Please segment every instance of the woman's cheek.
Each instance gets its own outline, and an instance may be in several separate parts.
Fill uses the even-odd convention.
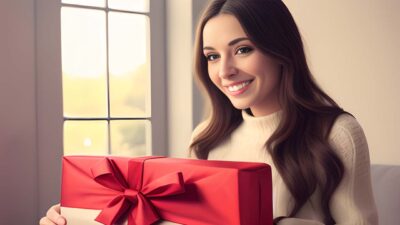
[[[208,72],[211,80],[216,86],[220,86],[218,84],[218,75],[215,71],[215,69],[211,67],[210,69],[210,66]]]

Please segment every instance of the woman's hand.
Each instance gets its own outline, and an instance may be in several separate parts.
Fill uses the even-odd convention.
[[[60,215],[60,204],[56,204],[58,205],[54,205],[48,209],[48,210],[45,217],[42,217],[39,222],[40,225],[66,225],[66,219]]]

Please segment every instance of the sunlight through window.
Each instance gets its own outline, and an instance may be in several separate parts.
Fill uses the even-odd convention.
[[[136,156],[151,155],[151,104],[150,33],[149,2],[144,0],[125,1],[113,0],[104,1],[98,0],[63,0],[61,10],[62,66],[64,121],[64,154],[93,155],[113,155]]]

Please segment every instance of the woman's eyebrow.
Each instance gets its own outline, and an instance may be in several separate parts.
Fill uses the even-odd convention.
[[[245,37],[239,37],[241,38],[237,38],[233,40],[228,43],[228,46],[231,46],[236,44],[240,42],[245,40],[249,40],[249,38]],[[205,46],[204,45],[203,50],[216,50],[213,47]]]

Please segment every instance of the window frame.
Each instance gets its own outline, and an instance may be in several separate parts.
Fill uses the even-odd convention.
[[[109,8],[108,4],[109,0],[105,0],[105,6],[93,6],[81,5],[74,3],[64,3],[61,1],[61,8],[65,7],[72,9],[85,9],[94,10],[98,12],[104,12],[105,20],[105,41],[106,41],[105,45],[106,63],[105,67],[106,90],[107,96],[106,98],[107,112],[105,116],[64,116],[64,133],[65,131],[65,126],[67,122],[90,121],[102,121],[106,122],[107,126],[107,130],[106,153],[112,155],[112,136],[111,131],[112,121],[137,121],[150,122],[150,140],[152,140],[152,126],[153,128],[151,111],[152,107],[152,103],[150,102],[150,115],[130,116],[112,116],[111,111],[112,111],[111,106],[111,84],[110,59],[110,13],[122,13],[130,15],[139,15],[147,17],[149,20],[149,28],[151,29],[152,24],[152,20],[150,12],[146,12],[138,11]],[[152,143],[146,143],[146,154],[153,154]],[[150,76],[150,83],[149,81],[150,89],[150,98],[152,95],[151,91],[152,75],[152,70],[153,69],[149,68],[149,74],[145,74]],[[152,62],[151,53],[150,51],[147,59],[150,60],[150,67],[152,66]],[[148,43],[147,43],[151,51],[152,45],[150,38]],[[151,39],[151,31],[149,30],[148,34]],[[65,148],[63,153],[72,154],[65,151]],[[82,154],[86,154],[84,151]]]
[[[62,81],[61,58],[61,1],[47,0],[36,0],[36,19],[35,24],[36,32],[35,36],[36,52],[36,97],[37,113],[38,183],[38,215],[44,215],[49,206],[59,202],[61,179],[61,159],[63,155],[63,125],[64,119],[62,105]],[[165,17],[165,0],[150,0],[150,10],[149,14],[150,19],[151,67],[151,93],[152,155],[167,155],[167,115],[166,104],[167,100],[166,89],[166,65],[165,58],[166,52],[165,34],[166,30]]]

